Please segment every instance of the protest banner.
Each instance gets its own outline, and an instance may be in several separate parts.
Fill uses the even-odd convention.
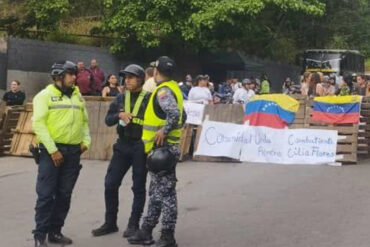
[[[243,125],[210,121],[204,121],[202,126],[202,130],[197,150],[195,155],[199,155],[217,157],[229,157],[235,159],[240,159],[241,144],[240,138],[242,138],[244,129]]]
[[[265,127],[259,127],[218,122],[208,121],[204,121],[198,148],[195,154],[200,155],[216,157],[228,157],[247,162],[272,163],[279,164],[304,164],[317,165],[335,162],[338,132],[334,130],[300,129],[276,129]]]
[[[284,129],[280,130],[264,127],[254,127],[248,126],[245,131],[246,131],[245,141],[242,147],[240,161],[283,164],[306,164],[317,165],[335,162],[337,141],[337,131],[333,130],[301,129]]]
[[[187,120],[186,122],[187,124],[200,125],[202,124],[204,111],[205,105],[203,104],[193,103],[188,101],[184,101],[184,108],[186,112],[187,116]]]

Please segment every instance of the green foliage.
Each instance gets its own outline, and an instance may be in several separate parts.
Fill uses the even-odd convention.
[[[275,9],[281,12],[296,12],[304,15],[315,16],[324,14],[325,5],[316,0],[307,1],[297,0],[183,0],[139,0],[135,1],[125,0],[105,0],[103,5],[107,8],[102,30],[106,33],[113,33],[116,40],[112,47],[114,51],[129,49],[134,42],[138,42],[142,46],[148,48],[171,44],[176,46],[189,47],[194,49],[232,47],[241,40],[254,44],[259,39],[249,34],[258,34],[270,28],[264,25],[264,13],[270,9]],[[271,34],[267,33],[267,38]]]
[[[1,0],[0,5],[0,28],[5,28],[10,35],[73,43],[109,46],[113,52],[136,52],[149,51],[153,48],[174,53],[184,50],[197,52],[203,50],[238,50],[250,54],[294,63],[297,54],[307,48],[326,48],[357,49],[370,57],[370,3],[366,0],[135,0]],[[107,38],[85,37],[89,35],[105,36]],[[78,33],[80,36],[69,35]]]

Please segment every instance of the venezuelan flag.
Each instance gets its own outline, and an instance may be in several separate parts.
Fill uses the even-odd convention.
[[[262,126],[274,128],[284,128],[293,122],[295,118],[295,114],[299,108],[299,102],[293,98],[287,95],[283,94],[270,94],[266,95],[256,95],[246,104],[245,115],[244,121],[249,121],[250,126]]]
[[[333,124],[342,124],[359,123],[360,111],[360,105],[362,100],[362,96],[356,95],[350,96],[334,96],[316,97],[314,98],[312,120],[314,121]]]

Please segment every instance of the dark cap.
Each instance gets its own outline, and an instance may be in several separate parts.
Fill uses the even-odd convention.
[[[155,63],[155,68],[161,73],[163,73],[169,75],[173,74],[176,68],[176,64],[175,64],[174,60],[166,56],[163,56],[159,58],[158,59]]]

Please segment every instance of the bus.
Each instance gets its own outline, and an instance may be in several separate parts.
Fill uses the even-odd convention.
[[[317,49],[312,49],[310,50],[306,50],[303,54],[303,72],[321,72],[326,75],[334,75],[338,77],[349,74],[352,75],[364,74],[365,70],[365,58],[359,51],[353,50],[339,50]]]

